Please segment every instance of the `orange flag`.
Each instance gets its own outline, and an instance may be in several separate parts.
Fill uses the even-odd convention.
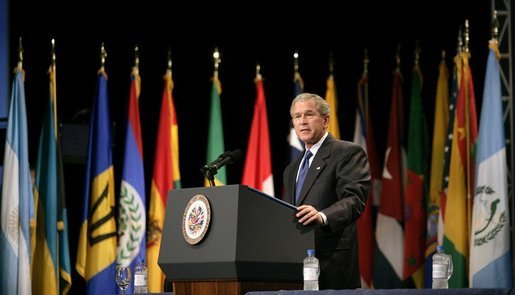
[[[161,111],[159,122],[156,146],[154,169],[150,197],[147,243],[147,257],[149,272],[149,292],[163,292],[164,275],[157,263],[159,255],[163,225],[164,224],[167,195],[170,190],[180,188],[179,156],[178,129],[177,121],[172,93],[173,87],[172,73],[170,67],[164,77],[165,84],[162,98]]]

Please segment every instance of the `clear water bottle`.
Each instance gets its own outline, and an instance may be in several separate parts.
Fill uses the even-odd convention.
[[[448,288],[448,279],[452,276],[453,271],[452,256],[445,254],[443,245],[437,245],[437,251],[432,257],[432,289],[444,289]]]
[[[135,294],[142,293],[148,293],[148,269],[145,263],[145,259],[140,259],[137,264],[135,268],[134,275],[134,292]]]
[[[303,277],[304,283],[303,290],[319,290],[318,280],[320,272],[319,260],[315,256],[315,250],[310,248],[307,252],[307,257],[303,261]]]

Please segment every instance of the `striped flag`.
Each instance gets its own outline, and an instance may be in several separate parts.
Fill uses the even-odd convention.
[[[453,260],[453,274],[449,281],[449,287],[454,288],[463,288],[468,286],[468,278],[467,267],[469,247],[469,215],[470,197],[472,196],[474,185],[474,146],[477,135],[477,120],[474,91],[471,70],[469,66],[469,60],[468,51],[462,54],[463,69],[462,80],[458,94],[453,132],[453,140],[451,152],[451,161],[448,193],[446,203],[444,233],[444,242],[445,252],[451,256]]]
[[[290,162],[295,160],[304,154],[304,145],[302,141],[298,137],[296,133],[293,125],[290,120],[290,130],[288,140],[290,147]],[[294,74],[294,95],[295,97],[302,93],[304,87],[303,80],[299,72],[296,70]]]
[[[383,170],[382,175],[382,182],[381,201],[376,223],[376,232],[375,236],[377,244],[374,259],[374,284],[375,288],[402,288],[404,241],[404,234],[403,227],[404,215],[403,204],[405,188],[405,157],[402,122],[403,122],[403,99],[401,75],[398,68],[394,73],[392,92],[392,98],[390,110],[390,120],[388,130],[387,144]]]
[[[440,201],[443,190],[442,179],[443,181],[445,152],[446,134],[447,126],[449,119],[449,88],[448,84],[449,74],[444,58],[443,57],[439,67],[439,73],[436,92],[432,148],[431,172],[430,176],[429,197],[427,203],[427,229],[425,251],[425,259],[424,278],[425,276],[424,284],[425,288],[431,288],[432,284],[432,255],[435,253],[438,242],[437,238],[438,234],[438,223],[440,211]]]
[[[477,160],[478,166],[477,170],[476,187],[472,217],[472,225],[470,249],[470,287],[477,288],[512,288],[512,272],[510,242],[510,216],[509,212],[506,149],[503,116],[499,62],[496,56],[498,52],[497,43],[491,40],[486,71],[479,131]]]
[[[158,264],[159,251],[161,243],[161,236],[164,223],[167,195],[170,190],[181,188],[179,165],[179,144],[177,119],[172,95],[173,87],[172,72],[170,67],[164,77],[164,85],[156,144],[153,177],[151,187],[147,232],[147,257],[149,272],[149,292],[163,292],[164,276]]]
[[[274,186],[272,170],[270,147],[269,133],[266,102],[262,77],[258,73],[256,80],[257,94],[254,107],[254,112],[248,144],[242,180],[242,184],[255,188],[269,195],[274,196]]]
[[[334,75],[331,73],[328,78],[326,83],[327,87],[325,99],[328,103],[330,107],[330,116],[331,120],[329,122],[328,131],[334,138],[341,139],[340,133],[338,117],[338,101],[335,83],[334,79]]]
[[[86,281],[86,294],[115,293],[119,290],[114,278],[116,266],[116,257],[117,239],[116,224],[114,208],[115,204],[114,187],[114,171],[112,161],[111,126],[107,88],[107,76],[102,67],[98,77],[97,90],[93,103],[89,129],[88,158],[87,157],[82,222],[79,237],[76,267],[77,271]]]
[[[211,94],[211,102],[210,119],[208,127],[207,161],[209,163],[217,159],[225,150],[221,105],[220,99],[221,91],[221,84],[218,75],[218,71],[215,71],[213,78]],[[217,170],[217,173],[214,178],[215,185],[218,186],[227,184],[226,175],[226,167],[224,166]],[[206,179],[205,186],[209,186],[209,183]]]
[[[425,193],[425,182],[427,179],[429,156],[429,152],[428,148],[429,144],[428,133],[424,113],[421,94],[422,84],[422,75],[418,64],[416,64],[413,71],[413,76],[409,119],[408,140],[407,181],[405,200],[405,222],[403,279],[414,284],[416,288],[423,288],[424,278],[425,242],[426,234]]]
[[[38,196],[37,213],[36,241],[33,260],[32,287],[34,294],[66,294],[71,286],[71,267],[68,238],[68,230],[67,213],[65,204],[64,179],[59,137],[58,136],[56,104],[56,78],[55,65],[52,65],[49,70],[50,84],[50,94],[48,102],[48,108],[43,123],[40,137],[36,173],[35,192]]]
[[[452,91],[449,100],[449,120],[447,124],[445,145],[444,152],[443,172],[442,179],[442,190],[440,196],[440,210],[438,218],[438,230],[437,237],[439,246],[444,244],[444,238],[445,210],[448,190],[449,186],[449,178],[451,159],[451,153],[453,138],[453,132],[455,116],[455,110],[457,98],[459,90],[459,85],[462,74],[462,64],[461,53],[457,53],[454,59],[454,65],[452,83]]]
[[[359,263],[362,286],[364,288],[373,288],[373,259],[375,246],[374,229],[374,220],[373,211],[374,199],[378,198],[380,194],[381,182],[381,174],[379,161],[376,152],[372,126],[372,121],[370,117],[368,105],[368,76],[365,72],[358,84],[358,107],[356,111],[356,117],[354,137],[354,142],[360,145],[366,151],[369,161],[372,179],[372,185],[368,195],[366,208],[357,222],[359,246]]]
[[[139,104],[140,87],[141,83],[138,67],[136,65],[132,70],[125,141],[125,149],[121,182],[118,212],[118,237],[117,260],[118,265],[125,266],[129,266],[134,274],[134,268],[141,259],[146,259],[146,208],[145,185],[143,154],[143,148],[140,119]],[[128,294],[132,292],[134,283],[132,280],[127,290]]]
[[[25,101],[24,74],[20,63],[16,70],[12,86],[11,100],[9,110],[4,155],[4,168],[1,205],[0,256],[0,294],[31,294],[31,282],[30,255],[31,251],[30,236],[30,228],[34,221],[34,208],[33,185],[29,164],[27,122]]]

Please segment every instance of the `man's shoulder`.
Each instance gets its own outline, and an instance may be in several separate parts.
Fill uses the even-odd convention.
[[[338,154],[345,153],[343,154],[348,154],[365,153],[365,152],[361,146],[353,142],[344,140],[336,139],[334,139],[328,143],[331,151],[335,152]]]
[[[334,148],[359,148],[361,147],[357,144],[353,142],[341,139],[329,138],[328,137],[327,144],[333,145],[331,146]]]

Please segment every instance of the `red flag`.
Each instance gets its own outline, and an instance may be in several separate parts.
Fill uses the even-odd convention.
[[[425,195],[424,182],[427,178],[428,168],[429,142],[421,95],[422,83],[422,76],[418,64],[416,64],[413,71],[413,77],[409,119],[408,142],[408,159],[407,163],[408,173],[407,175],[408,179],[405,198],[405,212],[404,267],[404,279],[411,279],[417,288],[423,288],[423,273],[426,231],[425,202],[424,204]]]
[[[379,197],[380,191],[381,173],[374,140],[372,128],[372,122],[368,110],[368,75],[365,73],[358,84],[358,97],[359,107],[357,111],[356,125],[354,138],[354,142],[359,144],[364,148],[367,153],[372,177],[372,187],[369,191],[367,202],[365,209],[357,223],[359,245],[360,249],[359,254],[359,261],[362,284],[362,288],[373,288],[373,260],[375,244],[373,218],[373,211],[374,199]]]
[[[375,252],[374,271],[374,282],[375,288],[402,288],[404,240],[404,234],[402,225],[404,218],[403,201],[404,197],[405,153],[403,145],[403,138],[404,134],[402,126],[403,118],[403,102],[402,85],[400,71],[396,70],[394,75],[387,144],[382,175],[382,184],[381,201],[378,213],[376,225],[376,238],[378,251]]]
[[[242,184],[250,186],[264,192],[269,195],[274,195],[274,187],[271,160],[269,133],[266,104],[262,78],[259,73],[256,79],[257,95],[254,107],[254,114],[252,122],[243,175]]]
[[[164,78],[165,84],[162,98],[161,111],[159,122],[156,147],[153,177],[150,198],[147,233],[147,262],[149,270],[149,292],[163,292],[164,275],[157,263],[158,259],[166,208],[167,194],[172,189],[181,187],[179,170],[178,139],[178,127],[172,93],[173,87],[173,83],[171,70],[169,68]]]
[[[462,53],[463,71],[457,100],[453,133],[453,140],[451,152],[451,160],[449,185],[446,202],[444,233],[444,240],[445,252],[452,256],[454,269],[453,274],[449,281],[449,287],[458,288],[468,287],[468,271],[469,237],[471,198],[474,194],[474,180],[475,174],[474,147],[478,132],[474,90],[471,71],[470,69],[468,52]]]

